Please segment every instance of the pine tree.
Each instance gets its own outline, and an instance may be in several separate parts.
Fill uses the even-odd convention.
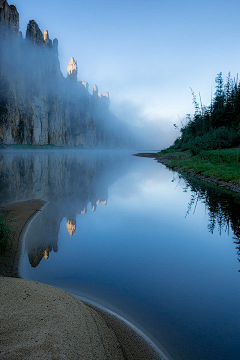
[[[220,72],[215,79],[216,85],[215,97],[214,102],[214,108],[218,110],[222,110],[224,105],[224,88],[223,83],[222,72]]]

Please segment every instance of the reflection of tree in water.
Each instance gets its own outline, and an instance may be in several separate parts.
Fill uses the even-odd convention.
[[[229,229],[232,229],[234,236],[233,238],[236,245],[237,253],[239,257],[238,260],[240,263],[240,197],[239,195],[224,189],[218,188],[212,184],[206,183],[198,179],[189,177],[184,175],[180,175],[180,179],[181,178],[185,179],[186,186],[183,191],[187,191],[188,187],[192,192],[191,199],[188,205],[188,209],[186,215],[187,216],[191,211],[195,212],[198,202],[200,201],[205,204],[209,216],[209,220],[208,229],[212,234],[217,226],[220,236],[224,230],[229,232]]]

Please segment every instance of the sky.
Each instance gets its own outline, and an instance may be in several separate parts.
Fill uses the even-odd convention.
[[[147,135],[158,137],[163,147],[170,145],[179,134],[172,124],[181,125],[180,119],[184,122],[186,114],[195,112],[192,103],[191,87],[197,96],[200,92],[203,105],[208,105],[215,90],[215,79],[218,73],[222,71],[224,79],[230,71],[235,78],[240,69],[240,49],[239,45],[240,23],[239,19],[240,7],[240,0],[204,0],[198,1],[178,0],[59,0],[13,0],[20,15],[20,28],[24,38],[28,21],[34,19],[42,31],[48,29],[50,39],[58,38],[59,44],[59,58],[63,75],[66,76],[66,69],[72,55],[78,63],[78,80],[88,81],[90,94],[95,83],[100,93],[110,92],[111,111],[120,118],[130,124],[146,130],[152,128],[154,132]]]

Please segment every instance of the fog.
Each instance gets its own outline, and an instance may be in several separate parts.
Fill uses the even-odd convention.
[[[131,128],[136,140],[136,145],[140,148],[147,149],[160,150],[167,147],[171,145],[174,141],[180,134],[179,130],[174,128],[172,123],[173,119],[171,118],[155,116],[151,116],[150,119],[145,112],[144,106],[140,106],[140,105],[127,100],[122,102],[114,101],[112,105],[114,113],[121,119],[123,119]]]
[[[47,43],[35,38],[23,38],[1,28],[0,51],[1,49],[0,70],[1,86],[0,90],[1,116],[3,120],[3,127],[0,134],[2,142],[19,143],[29,143],[42,144],[47,143],[59,145],[81,145],[85,147],[97,146],[102,147],[120,147],[131,146],[133,139],[127,126],[109,111],[109,99],[105,96],[101,96],[97,90],[90,96],[87,84],[77,81],[77,77],[70,77],[64,78],[61,72],[58,57],[58,47],[57,40]],[[40,136],[36,138],[36,127],[40,129]],[[44,131],[48,133],[44,142]],[[79,143],[74,139],[81,137]],[[8,136],[10,131],[13,136]],[[57,137],[56,132],[60,132]]]
[[[58,39],[51,40],[47,31],[43,32],[33,20],[28,23],[25,39],[17,29],[11,29],[3,23],[0,27],[0,78],[1,82],[0,93],[0,113],[2,125],[0,132],[0,141],[9,144],[28,144],[41,145],[48,144],[64,146],[78,146],[86,148],[94,147],[152,149],[161,149],[170,145],[178,135],[174,130],[171,119],[148,118],[141,107],[129,101],[119,101],[114,98],[111,105],[108,92],[102,95],[95,84],[92,92],[88,87],[88,83],[78,80],[82,74],[78,74],[77,61],[66,78],[61,72],[58,54]]]

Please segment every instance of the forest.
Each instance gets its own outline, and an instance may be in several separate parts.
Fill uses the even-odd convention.
[[[201,96],[199,93],[199,103],[193,90],[191,89],[193,100],[194,109],[195,111],[193,116],[187,113],[185,125],[181,119],[181,136],[175,140],[174,144],[168,150],[179,150],[181,151],[190,150],[193,155],[197,155],[203,150],[212,150],[237,147],[240,145],[240,83],[238,83],[238,76],[232,80],[230,72],[229,72],[225,82],[224,82],[221,71],[217,76],[215,80],[216,83],[214,97],[213,97],[209,106],[202,106]],[[177,128],[176,124],[173,125]]]

